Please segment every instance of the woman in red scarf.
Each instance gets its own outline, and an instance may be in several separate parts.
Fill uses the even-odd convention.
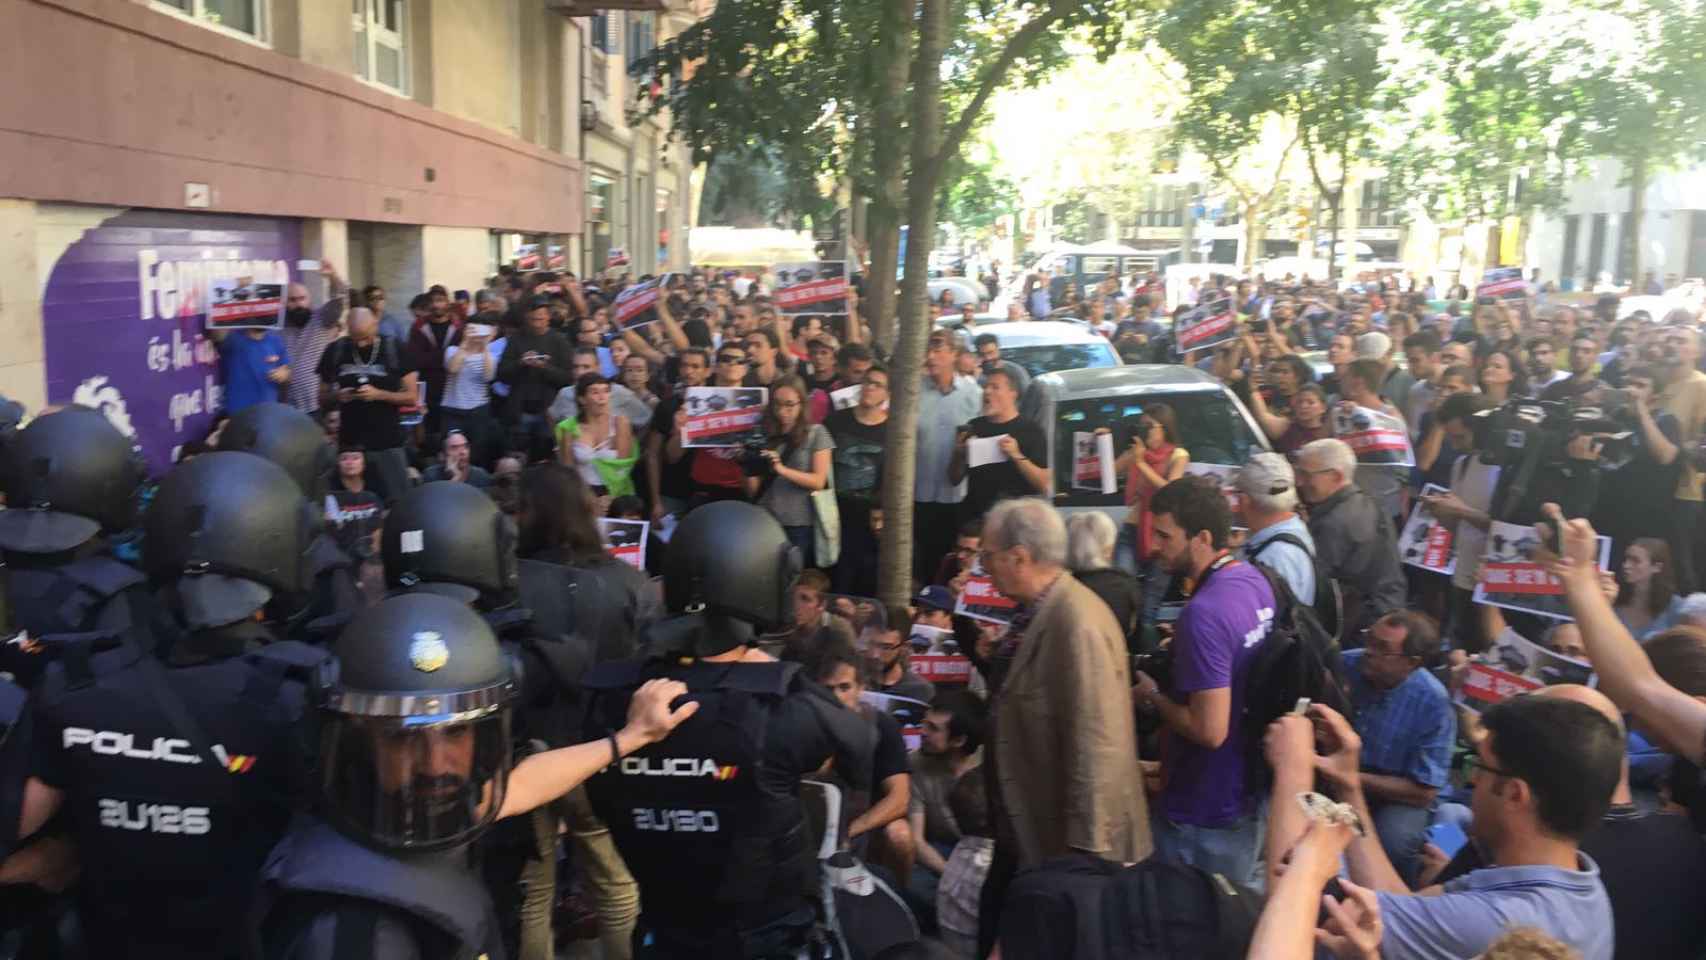
[[[1190,462],[1189,452],[1178,444],[1177,419],[1171,407],[1160,402],[1145,407],[1138,421],[1137,431],[1130,447],[1116,460],[1115,469],[1125,475],[1125,488],[1129,511],[1124,523],[1133,529],[1124,536],[1135,548],[1136,569],[1141,569],[1149,560],[1153,518],[1148,505],[1153,494],[1168,483],[1183,476]]]

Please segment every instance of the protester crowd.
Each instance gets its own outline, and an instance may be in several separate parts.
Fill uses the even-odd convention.
[[[706,503],[749,500],[773,515],[802,557],[789,629],[761,639],[874,725],[874,770],[826,774],[847,788],[841,838],[900,893],[926,930],[955,956],[1036,956],[1069,913],[1092,925],[1128,923],[1089,904],[1157,884],[1169,891],[1119,949],[1081,946],[1075,956],[1706,958],[1706,782],[1698,765],[1706,752],[1706,389],[1700,312],[1621,316],[1615,294],[1578,307],[1537,283],[1502,301],[1389,276],[1338,286],[1281,278],[1195,280],[1173,304],[1156,275],[1110,276],[1082,288],[1069,277],[981,278],[991,300],[1006,292],[1013,319],[1075,318],[1109,340],[1126,363],[1187,363],[1222,381],[1271,446],[1222,477],[1193,468],[1190,437],[1166,402],[1147,403],[1112,467],[1126,506],[1115,513],[1058,511],[1046,427],[1022,413],[1033,373],[1005,359],[971,312],[929,333],[922,370],[895,370],[874,341],[854,283],[841,313],[787,313],[769,279],[703,269],[640,280],[504,271],[464,300],[435,285],[394,311],[384,289],[349,290],[327,265],[331,297],[317,308],[293,285],[283,330],[230,333],[220,342],[228,405],[208,440],[183,447],[183,461],[222,447],[222,431],[248,407],[281,402],[316,418],[325,436],[324,521],[369,605],[389,590],[381,533],[389,513],[421,484],[466,484],[516,520],[518,556],[557,571],[521,581],[526,605],[593,639],[598,661],[631,654],[657,615],[657,585],[613,556],[602,520],[646,521],[644,569],[661,571],[676,524]],[[624,956],[637,909],[635,883],[589,810],[564,814],[572,863],[556,905],[559,934],[597,930],[606,957]],[[919,376],[911,603],[884,607],[875,597],[890,385]],[[1261,705],[1270,639],[1307,621],[1323,627],[1331,673],[1304,679],[1343,695],[1275,714]],[[1532,537],[1524,555],[1563,585],[1550,611],[1478,601],[1478,570],[1504,522]],[[687,443],[691,387],[765,388],[762,423],[734,446]],[[1373,410],[1403,424],[1414,463],[1373,462],[1335,432],[1335,417]],[[1524,679],[1543,675],[1500,658],[1522,642],[1580,666],[1492,697],[1476,685],[1493,666]],[[1450,535],[1450,563],[1416,564],[1398,533],[1418,510]],[[1179,332],[1196,312],[1223,301],[1235,324],[1224,339],[1180,353]],[[1209,875],[1245,899],[1243,924],[1180,891]],[[641,323],[617,320],[620,295],[650,281],[658,295]],[[1193,954],[1163,951],[1162,942],[1220,944]]]

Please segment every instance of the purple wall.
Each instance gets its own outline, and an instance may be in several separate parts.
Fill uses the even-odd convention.
[[[140,445],[155,473],[165,472],[178,445],[204,437],[222,400],[216,351],[203,334],[204,283],[210,275],[239,273],[232,261],[247,261],[242,270],[264,278],[270,271],[283,271],[294,282],[300,249],[299,222],[290,219],[130,210],[86,231],[52,266],[42,303],[48,402],[98,406]]]

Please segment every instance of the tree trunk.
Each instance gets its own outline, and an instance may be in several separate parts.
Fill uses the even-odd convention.
[[[1340,275],[1337,246],[1341,230],[1344,190],[1342,180],[1340,189],[1327,195],[1331,206],[1331,215],[1328,254],[1328,278],[1330,282],[1336,282]]]
[[[934,243],[942,132],[940,69],[944,53],[950,0],[920,0],[916,52],[912,68],[911,176],[907,186],[908,241],[898,314],[898,334],[890,365],[891,405],[887,430],[882,498],[884,526],[879,563],[879,597],[886,604],[906,605],[911,595],[917,424],[925,347],[931,325],[928,301],[928,261]]]
[[[1641,232],[1644,215],[1644,193],[1648,178],[1648,165],[1645,155],[1638,155],[1630,160],[1630,205],[1625,232],[1630,244],[1630,273],[1629,277],[1630,291],[1638,296],[1645,292],[1642,282],[1642,253]]]
[[[1240,266],[1246,274],[1253,272],[1253,265],[1257,255],[1257,248],[1261,238],[1258,224],[1259,216],[1262,205],[1258,202],[1247,200],[1243,206],[1245,244]]]
[[[877,68],[877,87],[874,98],[873,151],[872,159],[875,187],[869,218],[869,259],[865,303],[871,322],[874,341],[886,350],[893,348],[895,330],[898,235],[904,191],[904,141],[901,118],[906,88],[913,25],[910,0],[884,0],[877,50],[882,59]]]

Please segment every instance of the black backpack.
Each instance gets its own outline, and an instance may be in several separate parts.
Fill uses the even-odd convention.
[[[1268,547],[1278,543],[1289,544],[1301,550],[1309,559],[1314,572],[1315,592],[1312,607],[1316,620],[1334,642],[1342,641],[1345,622],[1345,612],[1343,592],[1339,584],[1322,565],[1309,545],[1296,535],[1282,532],[1276,534],[1245,553],[1247,558],[1272,573],[1271,568],[1259,563],[1259,557]]]
[[[1000,944],[1004,957],[1050,957],[1056,960],[1242,960],[1248,949],[1261,903],[1220,876],[1195,867],[1163,863],[1154,858],[1127,867],[1089,855],[1079,854],[1049,860],[1019,874],[1010,884],[1000,917]]]
[[[1264,791],[1271,775],[1262,746],[1267,728],[1273,721],[1293,710],[1301,697],[1331,707],[1349,719],[1353,713],[1339,644],[1319,620],[1313,607],[1299,602],[1284,579],[1260,563],[1250,564],[1266,578],[1275,599],[1274,619],[1270,632],[1257,646],[1245,679],[1242,714],[1236,719],[1243,733],[1246,765],[1246,792]]]

